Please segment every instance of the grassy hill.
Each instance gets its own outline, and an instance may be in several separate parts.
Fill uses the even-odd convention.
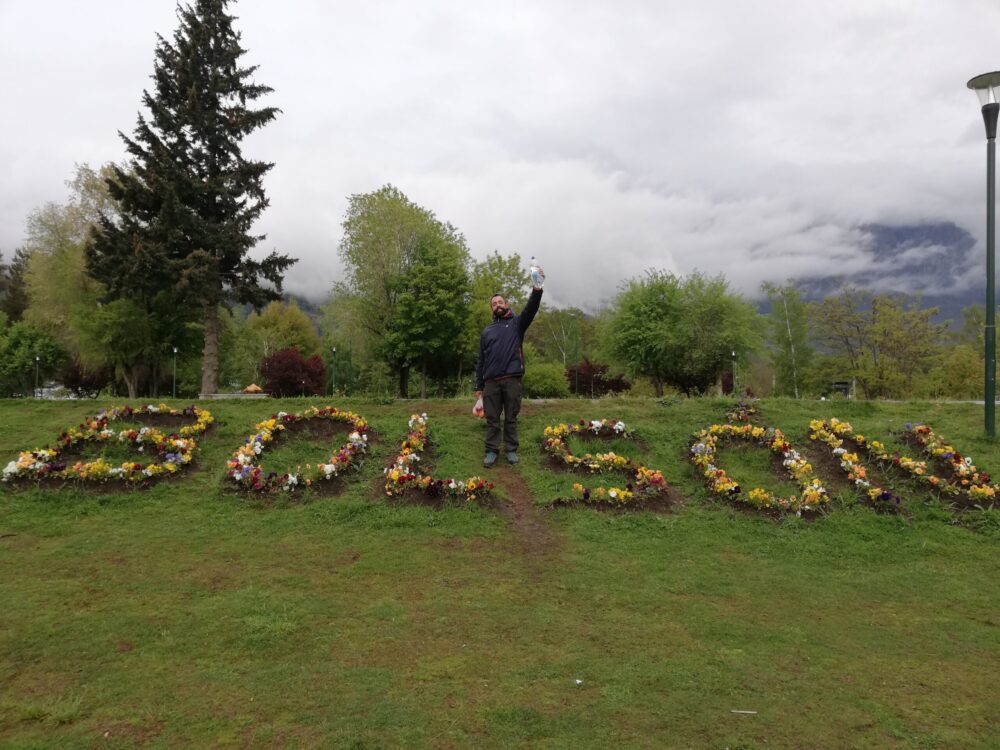
[[[1000,665],[1000,525],[996,511],[956,512],[900,473],[878,470],[878,479],[904,498],[902,515],[873,514],[817,456],[816,469],[835,497],[829,511],[813,519],[769,517],[732,507],[710,496],[687,456],[692,433],[724,418],[727,400],[527,402],[522,413],[522,463],[482,470],[482,423],[471,418],[465,400],[375,404],[354,400],[205,402],[218,421],[199,441],[198,457],[180,475],[140,490],[0,485],[0,745],[16,747],[651,747],[988,748],[1000,745],[994,697]],[[262,418],[329,402],[367,417],[375,433],[367,463],[332,493],[304,492],[250,500],[226,486],[225,462]],[[595,418],[621,418],[639,437],[612,447],[664,473],[680,500],[667,512],[614,513],[555,504],[581,477],[554,469],[539,447],[545,425]],[[898,432],[906,421],[927,421],[984,469],[1000,475],[1000,449],[981,436],[981,407],[955,404],[807,402],[763,401],[760,417],[808,451],[808,420],[836,416],[901,450]],[[435,443],[431,459],[436,477],[485,474],[497,484],[495,499],[481,507],[386,502],[381,479],[413,412],[428,412]],[[0,402],[0,464],[47,443],[107,403]],[[731,447],[719,455],[728,473],[785,495],[794,491],[761,451]],[[325,459],[341,437],[305,434],[278,444],[264,463],[278,473]]]

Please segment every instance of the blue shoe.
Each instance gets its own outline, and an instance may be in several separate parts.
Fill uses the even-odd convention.
[[[506,458],[509,464],[517,464],[519,459],[516,451],[507,451]]]
[[[483,466],[487,468],[491,468],[495,463],[498,457],[497,453],[493,451],[487,451],[484,458],[483,462]]]

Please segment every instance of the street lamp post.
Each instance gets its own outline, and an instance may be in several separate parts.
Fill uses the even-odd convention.
[[[987,192],[986,275],[987,287],[986,294],[985,345],[985,433],[990,438],[995,436],[996,359],[995,294],[995,142],[1000,104],[997,99],[1000,92],[1000,70],[977,76],[968,81],[967,86],[976,92],[981,104],[987,139]]]
[[[738,397],[737,390],[737,369],[736,352],[732,350],[732,393],[734,397]]]
[[[176,399],[176,386],[177,362],[177,358],[178,348],[175,346],[172,347],[173,357],[173,377],[172,394],[172,398]]]
[[[40,358],[37,354],[35,357],[35,376],[34,397],[38,399],[39,393],[39,374]]]
[[[336,392],[336,347],[332,347],[331,371],[332,375],[331,386],[331,396],[335,396]]]

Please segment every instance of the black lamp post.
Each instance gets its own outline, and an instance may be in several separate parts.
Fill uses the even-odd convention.
[[[732,356],[732,394],[734,397],[738,397],[737,390],[737,368],[736,353],[734,350],[731,352]]]
[[[990,438],[995,436],[996,359],[995,294],[995,142],[1000,104],[997,99],[1000,92],[1000,71],[979,75],[968,81],[967,86],[975,91],[980,100],[987,139],[987,188],[986,279],[987,283],[986,298],[985,343],[985,433]]]
[[[331,396],[336,396],[336,347],[332,347],[331,371],[332,375],[331,388]]]
[[[172,394],[172,398],[176,399],[176,384],[177,362],[177,358],[178,348],[175,346],[172,347],[173,357],[173,379]]]
[[[37,354],[35,357],[35,378],[34,397],[37,398],[39,397],[39,372],[40,358]]]

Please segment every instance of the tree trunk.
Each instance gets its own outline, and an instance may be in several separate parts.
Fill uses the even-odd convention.
[[[213,303],[207,301],[204,305],[204,338],[201,392],[207,394],[218,392],[218,360],[219,338],[219,328],[218,307]]]
[[[409,398],[408,393],[409,367],[405,366],[401,366],[399,372],[399,387],[400,397],[405,399]]]
[[[652,379],[654,387],[654,392],[657,398],[663,396],[663,384],[661,380],[657,377],[653,377]]]
[[[122,368],[122,377],[126,384],[129,400],[135,400],[138,396],[138,389],[137,384],[139,375],[136,368]]]
[[[426,359],[424,359],[422,363],[421,378],[421,398],[424,399],[426,398],[426,387],[427,383],[426,368]]]

